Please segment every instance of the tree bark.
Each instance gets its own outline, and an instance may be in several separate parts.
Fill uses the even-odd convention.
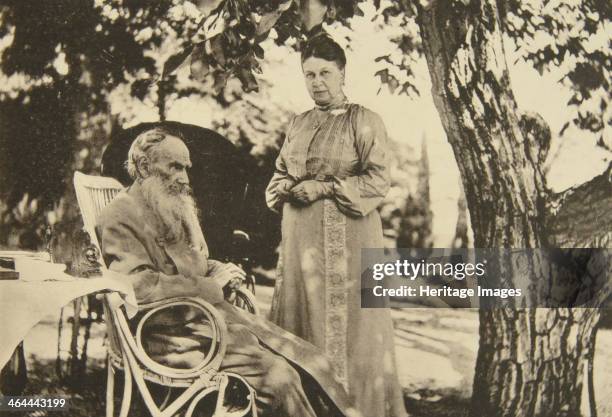
[[[612,164],[611,162],[606,171],[600,175],[585,183],[553,196],[547,204],[547,230],[549,234],[548,240],[557,247],[589,247],[612,248],[612,191]]]
[[[553,246],[557,242],[570,246],[590,247],[591,240],[581,235],[583,228],[577,227],[562,240],[560,229],[548,204],[551,200],[541,169],[543,144],[521,129],[520,117],[510,84],[496,0],[438,0],[421,7],[419,21],[425,54],[431,75],[434,101],[458,163],[472,223],[476,248],[541,248]],[[596,324],[599,318],[599,309],[571,309],[500,308],[480,311],[480,342],[474,384],[472,410],[473,416],[502,417],[579,417],[584,366],[592,352]],[[539,251],[534,251],[532,258],[521,267],[503,265],[500,270],[500,286],[514,288],[516,283],[526,278],[535,292],[533,304],[544,302],[551,297],[550,283],[569,286],[572,294],[581,294],[586,280],[576,280],[576,276],[545,268],[547,261]],[[606,278],[610,272],[610,256],[603,251],[589,259],[589,268],[598,273],[597,279]],[[595,303],[603,302],[610,289],[603,279]],[[572,217],[574,204],[560,211],[567,214],[561,224],[579,220]],[[565,203],[577,200],[582,192],[578,190],[565,197]],[[602,192],[610,196],[610,186]],[[604,239],[591,243],[605,243]]]

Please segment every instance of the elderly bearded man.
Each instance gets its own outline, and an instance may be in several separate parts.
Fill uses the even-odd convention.
[[[220,369],[241,375],[257,392],[256,404],[260,415],[279,417],[341,416],[354,414],[348,409],[345,391],[334,378],[329,363],[315,347],[260,318],[238,309],[224,301],[222,287],[236,285],[245,275],[237,266],[208,259],[207,245],[198,221],[196,206],[192,197],[187,171],[191,166],[189,151],[181,139],[157,127],[139,135],[129,151],[127,166],[134,183],[114,199],[103,212],[97,228],[105,261],[110,270],[124,274],[132,282],[139,302],[150,302],[175,296],[198,296],[214,305],[222,314],[227,324],[229,337],[226,353]],[[169,366],[184,368],[196,366],[203,358],[207,339],[197,335],[198,318],[192,311],[181,310],[167,313],[147,336],[145,350],[154,360]]]

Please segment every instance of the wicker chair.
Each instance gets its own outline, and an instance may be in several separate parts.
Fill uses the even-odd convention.
[[[156,417],[171,417],[186,407],[185,417],[191,416],[199,402],[209,396],[215,404],[214,416],[244,416],[250,413],[256,416],[255,392],[240,375],[218,371],[226,349],[226,327],[222,318],[214,307],[201,299],[193,297],[177,297],[140,305],[136,323],[130,323],[125,314],[120,296],[116,293],[108,293],[103,296],[108,338],[106,417],[114,417],[114,386],[116,370],[123,370],[124,375],[123,394],[119,417],[126,417],[130,408],[134,381],[147,409]],[[205,357],[196,367],[188,369],[171,368],[155,361],[145,351],[142,340],[147,321],[158,312],[175,306],[188,307],[199,310],[204,318],[201,323],[208,323],[208,337],[212,343]],[[93,244],[100,248],[95,231],[96,222],[102,210],[123,188],[119,182],[111,178],[86,175],[75,171],[74,185],[85,228]],[[224,409],[225,396],[228,385],[241,388],[246,400],[240,410],[231,413]],[[256,312],[253,295],[240,289],[234,297],[237,304],[252,312]],[[166,397],[159,406],[154,399],[147,382],[168,388]],[[172,388],[184,390],[171,400]]]

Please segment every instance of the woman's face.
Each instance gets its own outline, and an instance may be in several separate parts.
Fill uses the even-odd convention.
[[[308,92],[316,104],[325,106],[332,103],[344,95],[342,89],[344,79],[344,69],[340,69],[336,62],[314,57],[309,57],[302,63],[302,67]]]

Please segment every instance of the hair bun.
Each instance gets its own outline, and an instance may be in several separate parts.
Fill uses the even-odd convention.
[[[311,57],[322,59],[335,62],[339,68],[344,68],[346,64],[346,56],[343,48],[320,26],[318,31],[316,33],[310,32],[311,37],[302,45],[301,58],[302,62]]]

